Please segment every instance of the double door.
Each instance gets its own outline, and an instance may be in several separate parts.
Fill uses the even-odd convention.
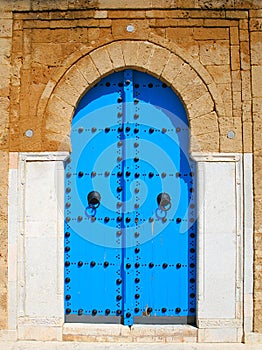
[[[176,94],[164,83],[150,75],[133,70],[124,70],[104,78],[86,93],[80,101],[73,118],[71,134],[72,152],[65,165],[65,322],[120,323],[130,325],[137,323],[193,323],[195,314],[195,286],[196,242],[195,174],[194,163],[189,159],[188,148],[188,125],[185,109]]]

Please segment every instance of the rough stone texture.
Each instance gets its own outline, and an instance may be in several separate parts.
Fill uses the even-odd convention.
[[[220,152],[254,152],[254,193],[255,253],[254,330],[262,333],[262,270],[261,266],[262,208],[261,163],[262,151],[261,134],[262,88],[262,0],[121,0],[56,0],[0,0],[0,142],[2,178],[0,196],[1,205],[0,222],[0,330],[7,327],[7,172],[8,162],[7,151],[44,151],[70,149],[70,122],[75,106],[84,92],[104,75],[127,66],[150,72],[170,84],[182,97],[188,112],[192,133],[201,150]],[[35,132],[31,139],[25,136],[26,129],[31,129]],[[235,133],[235,138],[229,139],[226,133],[232,129]],[[125,28],[132,23],[136,31],[129,33]]]

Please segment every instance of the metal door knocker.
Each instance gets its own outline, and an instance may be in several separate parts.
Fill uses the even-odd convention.
[[[162,211],[166,211],[170,210],[171,206],[172,206],[171,201],[171,199],[168,193],[162,192],[164,193],[160,193],[157,197],[157,202],[159,206]]]
[[[101,197],[100,193],[96,191],[92,191],[88,193],[87,199],[89,207],[93,209],[97,209],[100,205]]]

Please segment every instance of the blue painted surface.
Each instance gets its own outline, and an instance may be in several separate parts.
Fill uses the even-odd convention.
[[[132,325],[136,320],[136,316],[151,317],[195,316],[196,213],[195,202],[195,168],[188,155],[189,132],[186,113],[182,103],[174,92],[159,80],[147,74],[132,70],[124,70],[104,78],[81,99],[73,118],[71,135],[72,149],[70,160],[66,163],[65,180],[65,315],[91,315],[94,321],[99,316],[105,316],[104,323],[111,316],[117,316],[125,325]],[[98,191],[101,196],[101,202],[97,209],[87,205],[87,195],[92,191]],[[163,208],[157,203],[157,196],[161,193],[168,193],[172,203]]]

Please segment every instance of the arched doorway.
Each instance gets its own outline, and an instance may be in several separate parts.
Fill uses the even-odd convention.
[[[189,158],[189,133],[186,112],[177,95],[164,83],[148,74],[132,70],[124,70],[105,77],[83,96],[73,117],[71,134],[72,150],[71,157],[66,164],[65,179],[65,316],[67,322],[85,322],[122,323],[128,325],[135,323],[193,323],[195,314],[196,211],[195,204],[195,177],[194,164]]]

